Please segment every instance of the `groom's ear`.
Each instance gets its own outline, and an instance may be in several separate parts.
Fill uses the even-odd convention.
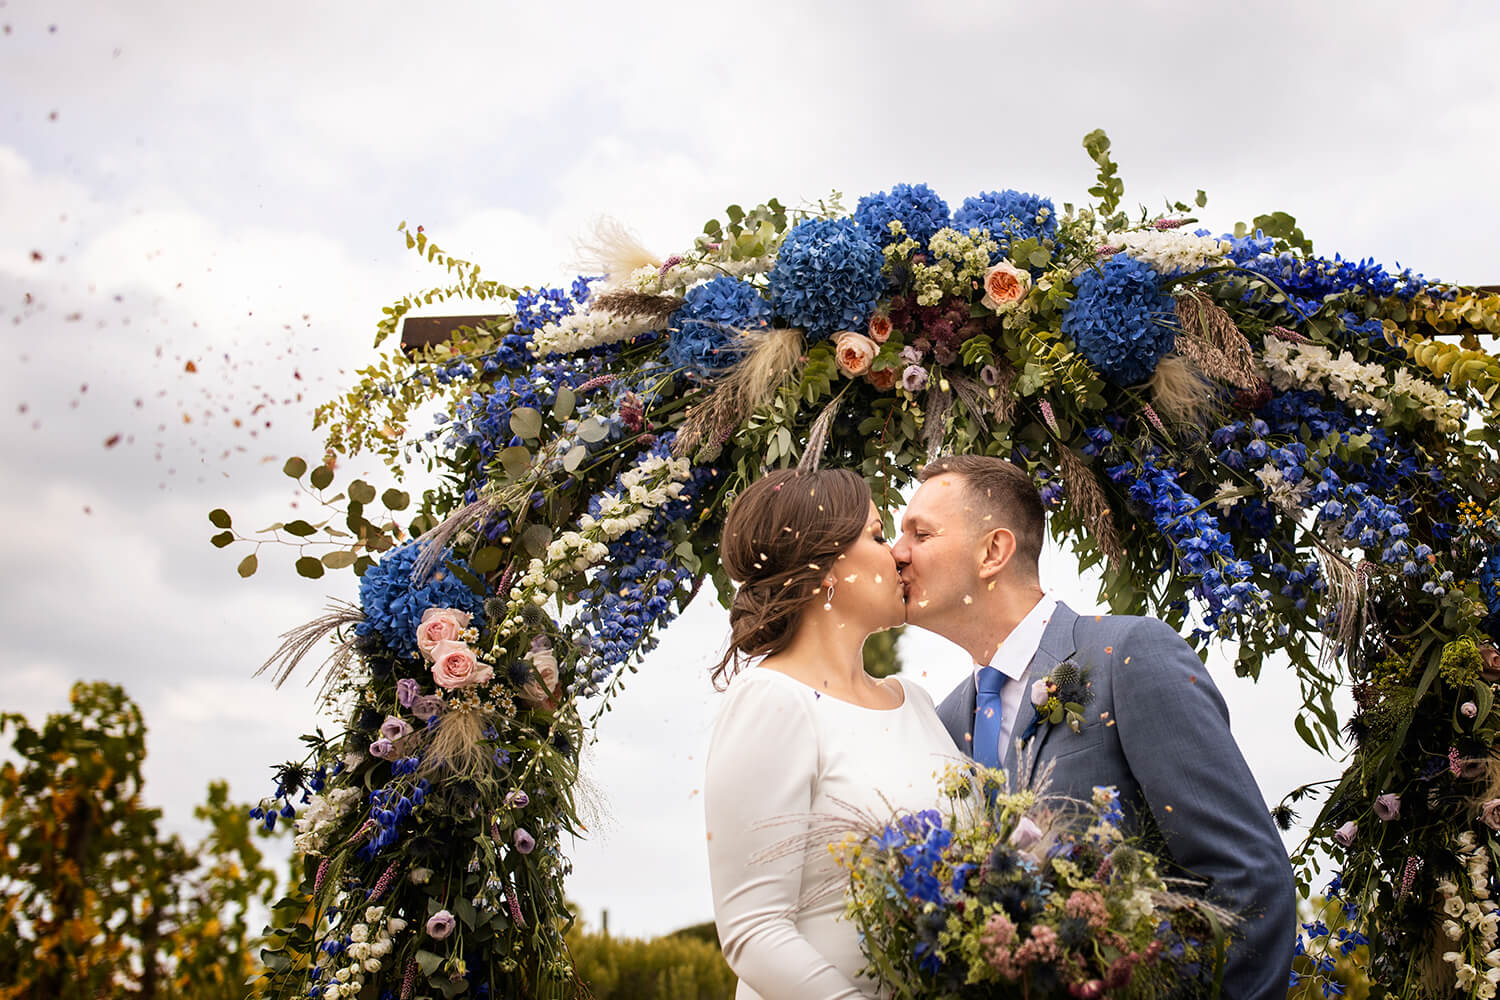
[[[1002,527],[990,530],[983,536],[978,573],[981,579],[991,580],[1001,575],[1014,556],[1017,546],[1016,536],[1010,529]]]

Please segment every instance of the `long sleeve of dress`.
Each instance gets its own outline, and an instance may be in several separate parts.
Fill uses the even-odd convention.
[[[780,823],[766,828],[766,821],[809,815],[819,763],[818,733],[805,696],[780,679],[741,676],[730,691],[710,742],[704,791],[710,875],[716,920],[725,959],[744,984],[763,997],[779,1000],[837,1000],[865,995],[805,938],[794,921],[802,888],[803,851],[771,861],[751,861],[754,855],[806,831],[806,823]]]

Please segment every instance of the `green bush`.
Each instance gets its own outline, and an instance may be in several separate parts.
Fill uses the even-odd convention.
[[[725,962],[715,940],[705,940],[701,934],[679,933],[648,940],[614,938],[606,934],[576,931],[567,937],[579,979],[587,986],[594,1000],[727,1000],[733,996],[737,979]]]

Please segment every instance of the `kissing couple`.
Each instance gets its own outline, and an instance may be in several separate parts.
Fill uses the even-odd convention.
[[[1168,624],[1143,616],[1080,616],[1041,588],[1038,565],[1045,532],[1043,503],[1029,475],[1013,463],[981,455],[939,458],[922,470],[892,546],[864,479],[846,470],[777,470],[745,488],[727,512],[721,543],[721,562],[738,585],[731,609],[730,647],[714,670],[715,684],[729,686],[710,744],[704,795],[715,919],[725,958],[739,978],[738,1000],[831,1000],[882,995],[866,977],[857,928],[844,918],[844,898],[808,898],[839,875],[826,844],[767,862],[786,839],[786,817],[934,809],[942,799],[938,775],[959,752],[986,766],[1004,769],[1012,788],[1027,787],[1038,768],[1050,771],[1048,794],[1087,801],[1095,785],[1117,787],[1127,834],[1149,840],[1174,868],[1205,883],[1209,898],[1242,917],[1224,969],[1223,996],[1239,1000],[1285,997],[1296,925],[1293,879],[1279,833],[1230,731],[1227,706],[1196,653]],[[868,635],[906,623],[942,635],[969,653],[974,672],[937,706],[923,687],[892,677],[876,681],[863,669],[862,648]],[[1080,726],[1031,727],[1031,689],[1064,660],[1088,669],[1092,695]]]

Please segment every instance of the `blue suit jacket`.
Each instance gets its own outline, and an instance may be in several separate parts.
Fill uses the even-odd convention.
[[[1049,761],[1053,768],[1048,793],[1088,800],[1094,786],[1113,785],[1120,790],[1127,831],[1157,845],[1185,873],[1209,881],[1211,898],[1243,917],[1228,955],[1223,995],[1234,1000],[1266,1000],[1285,997],[1296,925],[1295,892],[1288,856],[1255,781],[1231,735],[1226,705],[1196,653],[1170,626],[1154,618],[1131,616],[1081,616],[1059,603],[1021,682],[1027,688],[1066,658],[1089,669],[1093,693],[1080,734],[1063,725],[1043,726],[1019,755],[1013,741],[1004,765],[1013,787],[1025,787]],[[969,754],[976,703],[972,680],[961,683],[938,707],[940,717],[960,749]],[[1023,697],[1014,732],[1018,738],[1033,716],[1029,697]]]

